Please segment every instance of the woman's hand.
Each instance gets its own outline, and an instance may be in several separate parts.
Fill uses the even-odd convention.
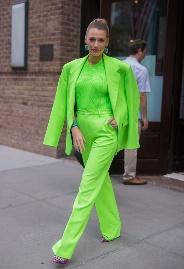
[[[75,149],[81,153],[85,150],[85,146],[84,145],[85,141],[84,137],[81,132],[79,128],[76,126],[71,129],[73,140],[73,144]]]
[[[112,127],[113,128],[117,128],[117,123],[115,119],[113,118],[112,118],[108,120],[108,125],[109,123]]]

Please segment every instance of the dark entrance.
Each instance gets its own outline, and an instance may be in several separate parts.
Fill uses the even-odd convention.
[[[176,39],[176,49],[175,68],[173,88],[173,125],[173,130],[171,142],[171,147],[170,166],[170,170],[175,171],[184,171],[184,37],[182,33],[183,32],[184,18],[184,5],[183,1],[180,1],[178,9]]]

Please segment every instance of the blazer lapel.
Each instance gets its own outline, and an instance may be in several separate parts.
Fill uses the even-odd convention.
[[[86,56],[82,58],[77,60],[73,63],[69,72],[68,90],[69,94],[68,101],[69,111],[68,109],[69,114],[68,117],[69,121],[69,125],[71,125],[73,121],[74,114],[75,96],[75,90],[76,82],[79,76],[83,66],[88,56]]]
[[[119,84],[120,75],[118,71],[118,66],[114,64],[113,64],[111,57],[105,55],[105,54],[103,55],[104,59],[105,69],[108,86],[109,95],[112,107],[114,113],[115,115],[115,110],[117,99],[118,94]]]

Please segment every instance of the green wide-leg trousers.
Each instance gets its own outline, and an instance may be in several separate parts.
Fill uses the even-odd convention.
[[[52,248],[54,254],[63,258],[71,258],[79,240],[87,225],[93,206],[95,205],[100,225],[100,229],[101,233],[105,239],[112,240],[120,236],[121,230],[121,222],[112,186],[108,171],[117,148],[117,131],[110,126],[107,122],[110,117],[108,114],[102,115],[87,115],[79,114],[77,118],[79,127],[85,138],[85,149],[83,153],[83,158],[85,165],[85,167],[77,196],[74,202],[73,209],[61,239],[57,242],[56,242]]]

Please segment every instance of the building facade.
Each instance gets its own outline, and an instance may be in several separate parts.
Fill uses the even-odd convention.
[[[152,91],[148,98],[149,130],[141,135],[141,148],[138,154],[138,172],[149,174],[158,174],[184,170],[184,62],[183,49],[184,45],[183,34],[184,12],[183,1],[167,0],[121,0],[117,1],[111,0],[69,0],[44,0],[39,1],[33,0],[0,0],[0,115],[0,144],[7,145],[43,154],[58,157],[63,155],[64,139],[62,139],[58,149],[50,149],[42,145],[43,138],[55,92],[58,78],[63,64],[73,59],[84,55],[84,41],[86,27],[91,20],[97,17],[106,18],[110,26],[111,36],[109,47],[109,54],[122,60],[127,56],[127,44],[130,39],[141,38],[148,42],[148,54],[144,62],[149,71]],[[120,152],[114,159],[111,169],[112,173],[123,173],[123,152]],[[25,34],[22,39],[23,49],[16,51],[17,38],[22,30]],[[21,30],[19,20],[21,16],[25,27]],[[19,62],[24,48],[23,67]]]
[[[0,0],[0,144],[6,145],[43,154],[47,154],[53,156],[58,156],[60,150],[50,149],[42,145],[43,137],[49,116],[51,106],[55,93],[59,74],[64,63],[80,56],[80,1],[76,0],[72,1],[62,0],[43,0],[39,1],[35,0],[26,1]],[[25,50],[27,66],[23,67],[12,67],[11,62],[12,46],[11,42],[12,32],[12,7],[19,9],[24,2],[26,4],[27,16],[25,25],[26,29],[26,36],[25,40],[26,46]]]

